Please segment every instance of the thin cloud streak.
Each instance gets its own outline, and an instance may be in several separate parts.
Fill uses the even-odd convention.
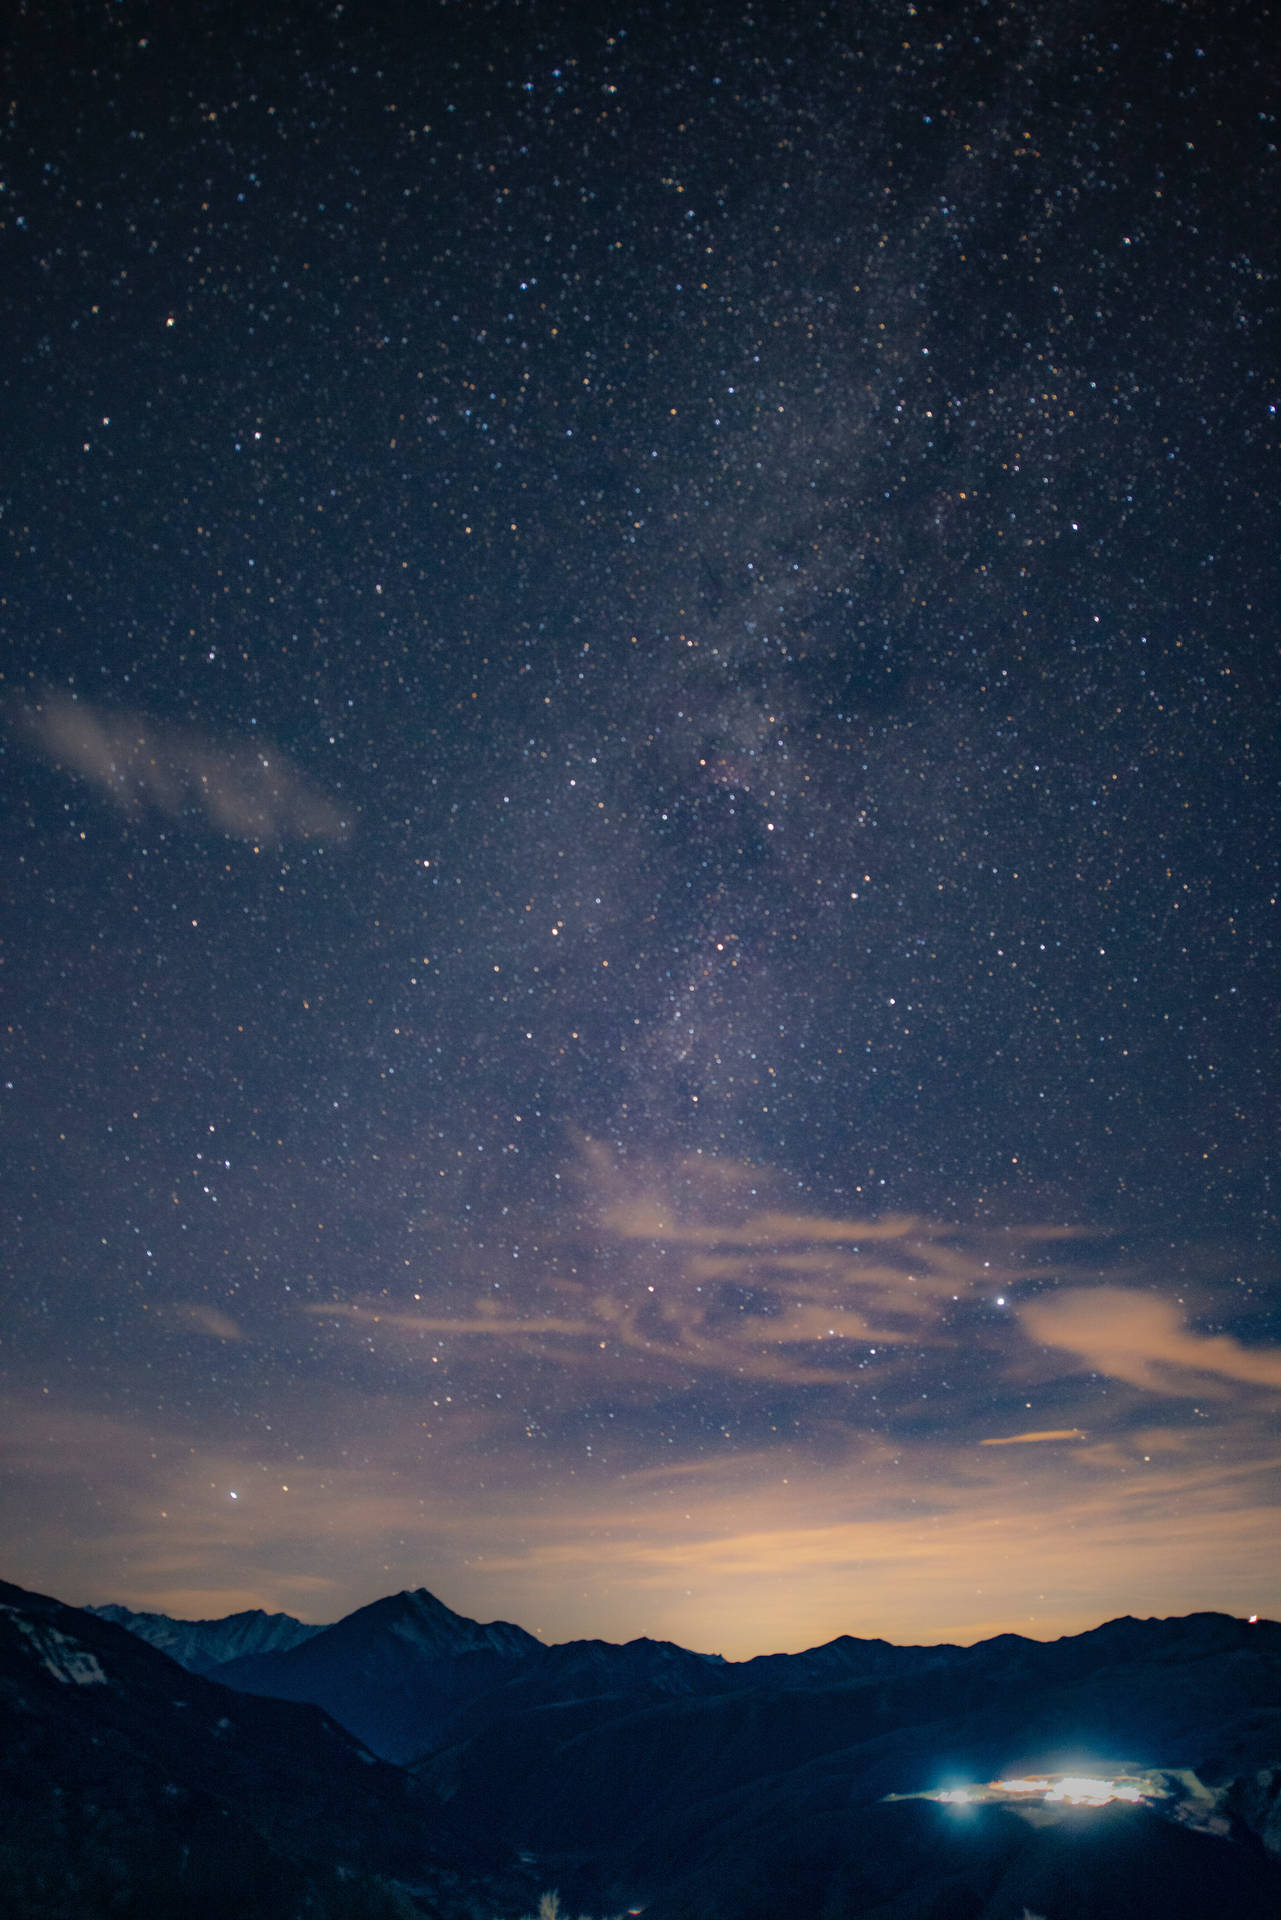
[[[271,847],[292,839],[341,842],[350,836],[350,821],[295,768],[283,752],[264,739],[230,741],[129,710],[109,708],[57,690],[47,690],[39,699],[9,709],[20,737],[49,764],[84,778],[122,814],[132,818],[151,808],[178,822],[200,815],[216,832]]]
[[[197,1302],[176,1303],[164,1311],[165,1315],[185,1322],[200,1332],[218,1340],[240,1344],[247,1342],[248,1336],[238,1323],[221,1310],[207,1303]]]

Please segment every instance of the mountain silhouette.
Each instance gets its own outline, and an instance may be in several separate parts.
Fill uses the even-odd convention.
[[[209,1673],[231,1660],[257,1653],[287,1650],[324,1630],[282,1613],[267,1613],[259,1609],[239,1612],[221,1619],[185,1621],[154,1613],[136,1612],[115,1603],[85,1609],[126,1628],[197,1673]]]
[[[433,1744],[464,1703],[497,1686],[517,1669],[546,1652],[541,1642],[521,1628],[501,1621],[482,1626],[457,1614],[423,1589],[386,1596],[285,1650],[244,1655],[218,1668],[219,1679],[244,1691],[321,1705],[386,1760],[411,1760]]]
[[[475,1850],[438,1801],[402,1770],[382,1762],[316,1707],[252,1697],[195,1674],[116,1622],[0,1581],[0,1909],[9,1920],[91,1920],[119,1915],[135,1920],[283,1920],[405,1920],[409,1911],[470,1920],[478,1898],[510,1912],[528,1892],[517,1880],[487,1885],[474,1877]],[[419,1888],[426,1904],[406,1910],[395,1885]]]
[[[3,1804],[19,1810],[0,1853],[17,1920],[78,1915],[297,1915],[514,1920],[554,1886],[569,1908],[608,1914],[643,1908],[647,1920],[1092,1920],[1274,1920],[1281,1911],[1281,1626],[1208,1612],[1163,1620],[1123,1618],[1048,1644],[1008,1634],[973,1646],[907,1647],[843,1637],[807,1652],[730,1662],[650,1639],[543,1644],[513,1624],[470,1622],[422,1590],[388,1596],[293,1645],[225,1661],[214,1679],[183,1669],[150,1641],[167,1634],[163,1616],[133,1615],[134,1627],[0,1585],[0,1688],[7,1707]],[[1119,1780],[1132,1800],[1084,1806],[1056,1791],[1063,1775]],[[234,1620],[170,1638],[194,1662],[248,1632]],[[406,1767],[375,1757],[373,1745],[416,1758]],[[324,1707],[283,1697],[290,1687],[324,1696]]]

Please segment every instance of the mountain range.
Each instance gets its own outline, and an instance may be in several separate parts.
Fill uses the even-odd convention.
[[[205,1674],[232,1660],[260,1653],[286,1651],[325,1629],[321,1626],[304,1623],[288,1615],[255,1609],[212,1620],[185,1620],[154,1613],[136,1612],[115,1603],[87,1608],[89,1612],[120,1625],[171,1656],[190,1671]]]
[[[0,1696],[7,1726],[0,1761],[0,1882],[15,1920],[112,1915],[383,1916],[502,1920],[534,1906],[540,1886],[594,1911],[644,1910],[650,1920],[913,1920],[1197,1920],[1220,1912],[1249,1920],[1281,1915],[1281,1626],[1208,1613],[1166,1620],[1121,1619],[1050,1644],[1007,1635],[970,1647],[913,1648],[845,1637],[812,1651],[733,1663],[652,1640],[545,1645],[516,1625],[467,1621],[424,1590],[388,1596],[325,1628],[258,1613],[193,1624],[115,1607],[81,1611],[0,1583]],[[1110,1778],[1126,1799],[1075,1806],[1059,1775]]]
[[[0,1907],[7,1920],[168,1920],[288,1920],[404,1920],[421,1913],[470,1920],[479,1912],[510,1912],[527,1891],[523,1881],[485,1883],[477,1851],[433,1795],[404,1770],[380,1761],[319,1708],[238,1693],[182,1666],[114,1621],[0,1581]]]

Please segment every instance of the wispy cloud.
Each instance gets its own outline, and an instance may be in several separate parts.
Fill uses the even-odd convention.
[[[51,689],[36,699],[10,707],[10,717],[29,746],[53,765],[88,780],[119,812],[132,816],[151,808],[174,820],[197,820],[228,836],[270,846],[290,839],[341,841],[350,836],[350,820],[290,762],[287,756],[264,739],[232,741],[125,709],[113,708]]]
[[[1020,1320],[1033,1339],[1072,1354],[1089,1367],[1152,1392],[1195,1394],[1215,1391],[1215,1380],[1264,1387],[1281,1387],[1281,1348],[1252,1348],[1225,1334],[1202,1334],[1188,1328],[1177,1306],[1149,1292],[1111,1286],[1069,1289],[1048,1298],[1027,1301],[1020,1309]]]
[[[244,1344],[248,1337],[240,1325],[227,1314],[207,1303],[187,1302],[176,1303],[166,1311],[169,1315],[188,1324],[204,1334],[222,1341]]]
[[[1105,1237],[1051,1220],[996,1227],[940,1221],[908,1213],[862,1218],[774,1206],[768,1170],[732,1162],[625,1165],[588,1141],[562,1182],[569,1197],[558,1216],[488,1225],[476,1245],[461,1248],[444,1285],[422,1272],[399,1297],[385,1290],[301,1309],[361,1346],[429,1379],[447,1365],[453,1380],[511,1406],[501,1374],[565,1409],[589,1404],[643,1407],[714,1386],[732,1428],[740,1402],[748,1428],[762,1388],[787,1395],[785,1417],[770,1428],[782,1441],[798,1431],[896,1432],[904,1445],[944,1425],[961,1446],[1078,1447],[1137,1417],[1132,1400],[1106,1396],[1105,1381],[1124,1381],[1143,1396],[1190,1388],[1205,1398],[1219,1381],[1281,1384],[1281,1350],[1192,1331],[1155,1289],[1158,1278],[1129,1252],[1109,1264]],[[1102,1285],[1080,1286],[1077,1245],[1087,1238]],[[1216,1299],[1212,1279],[1195,1286],[1200,1312]],[[664,1445],[685,1445],[677,1420]]]
[[[785,1388],[866,1386],[869,1368],[887,1387],[892,1366],[925,1347],[944,1357],[959,1346],[1009,1345],[1011,1325],[985,1322],[973,1311],[1029,1284],[1028,1250],[1078,1232],[1050,1224],[969,1235],[919,1215],[854,1218],[782,1210],[760,1202],[773,1180],[764,1170],[723,1162],[623,1169],[594,1142],[586,1142],[575,1171],[578,1202],[522,1241],[541,1240],[549,1257],[513,1259],[501,1229],[486,1235],[491,1270],[482,1266],[467,1289],[417,1284],[413,1303],[371,1295],[304,1309],[363,1338],[374,1325],[413,1344],[427,1362],[431,1335],[483,1366],[481,1347],[555,1355],[560,1367],[589,1369],[598,1383],[676,1385],[692,1376],[718,1375],[731,1388],[765,1381]]]

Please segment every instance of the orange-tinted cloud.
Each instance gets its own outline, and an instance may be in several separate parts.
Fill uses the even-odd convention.
[[[386,1310],[370,1303],[309,1303],[302,1311],[325,1320],[358,1322],[363,1328],[384,1327],[415,1335],[438,1334],[529,1339],[547,1335],[583,1336],[599,1332],[599,1323],[591,1319],[555,1318],[549,1316],[511,1317],[498,1312],[477,1312],[472,1315],[433,1316],[426,1313]]]
[[[1022,1304],[1018,1316],[1031,1338],[1077,1356],[1086,1366],[1153,1392],[1207,1392],[1206,1380],[1190,1381],[1189,1374],[1265,1387],[1281,1387],[1281,1348],[1251,1348],[1226,1335],[1204,1335],[1188,1329],[1177,1306],[1151,1293],[1111,1286],[1072,1290]]]
[[[95,704],[53,689],[15,710],[18,727],[30,745],[53,765],[88,780],[113,806],[130,817],[152,807],[175,821],[198,815],[218,832],[265,846],[292,839],[344,840],[350,833],[350,821],[267,740],[222,741],[199,730],[149,718],[141,713]]]
[[[988,1447],[1081,1440],[1087,1437],[1084,1429],[1074,1428],[1038,1431],[982,1439],[978,1444]]]
[[[373,1324],[408,1341],[447,1340],[455,1360],[483,1367],[482,1348],[553,1357],[562,1371],[591,1369],[594,1391],[669,1385],[716,1373],[731,1387],[754,1381],[789,1386],[865,1384],[869,1366],[883,1384],[890,1368],[925,1348],[943,1358],[962,1340],[950,1316],[977,1300],[995,1301],[1029,1280],[1026,1249],[1077,1232],[1053,1224],[969,1234],[917,1215],[854,1218],[788,1211],[767,1203],[775,1179],[765,1170],[724,1160],[623,1167],[597,1142],[580,1142],[576,1204],[567,1203],[565,1218],[513,1233],[524,1249],[518,1266],[492,1230],[462,1298],[456,1267],[447,1290],[434,1292],[430,1274],[415,1278],[413,1304],[382,1294],[304,1309],[322,1320],[346,1322],[361,1339]],[[965,1331],[965,1344],[1009,1343],[1016,1330],[1009,1322]],[[530,1257],[535,1240],[547,1250],[547,1258]]]

